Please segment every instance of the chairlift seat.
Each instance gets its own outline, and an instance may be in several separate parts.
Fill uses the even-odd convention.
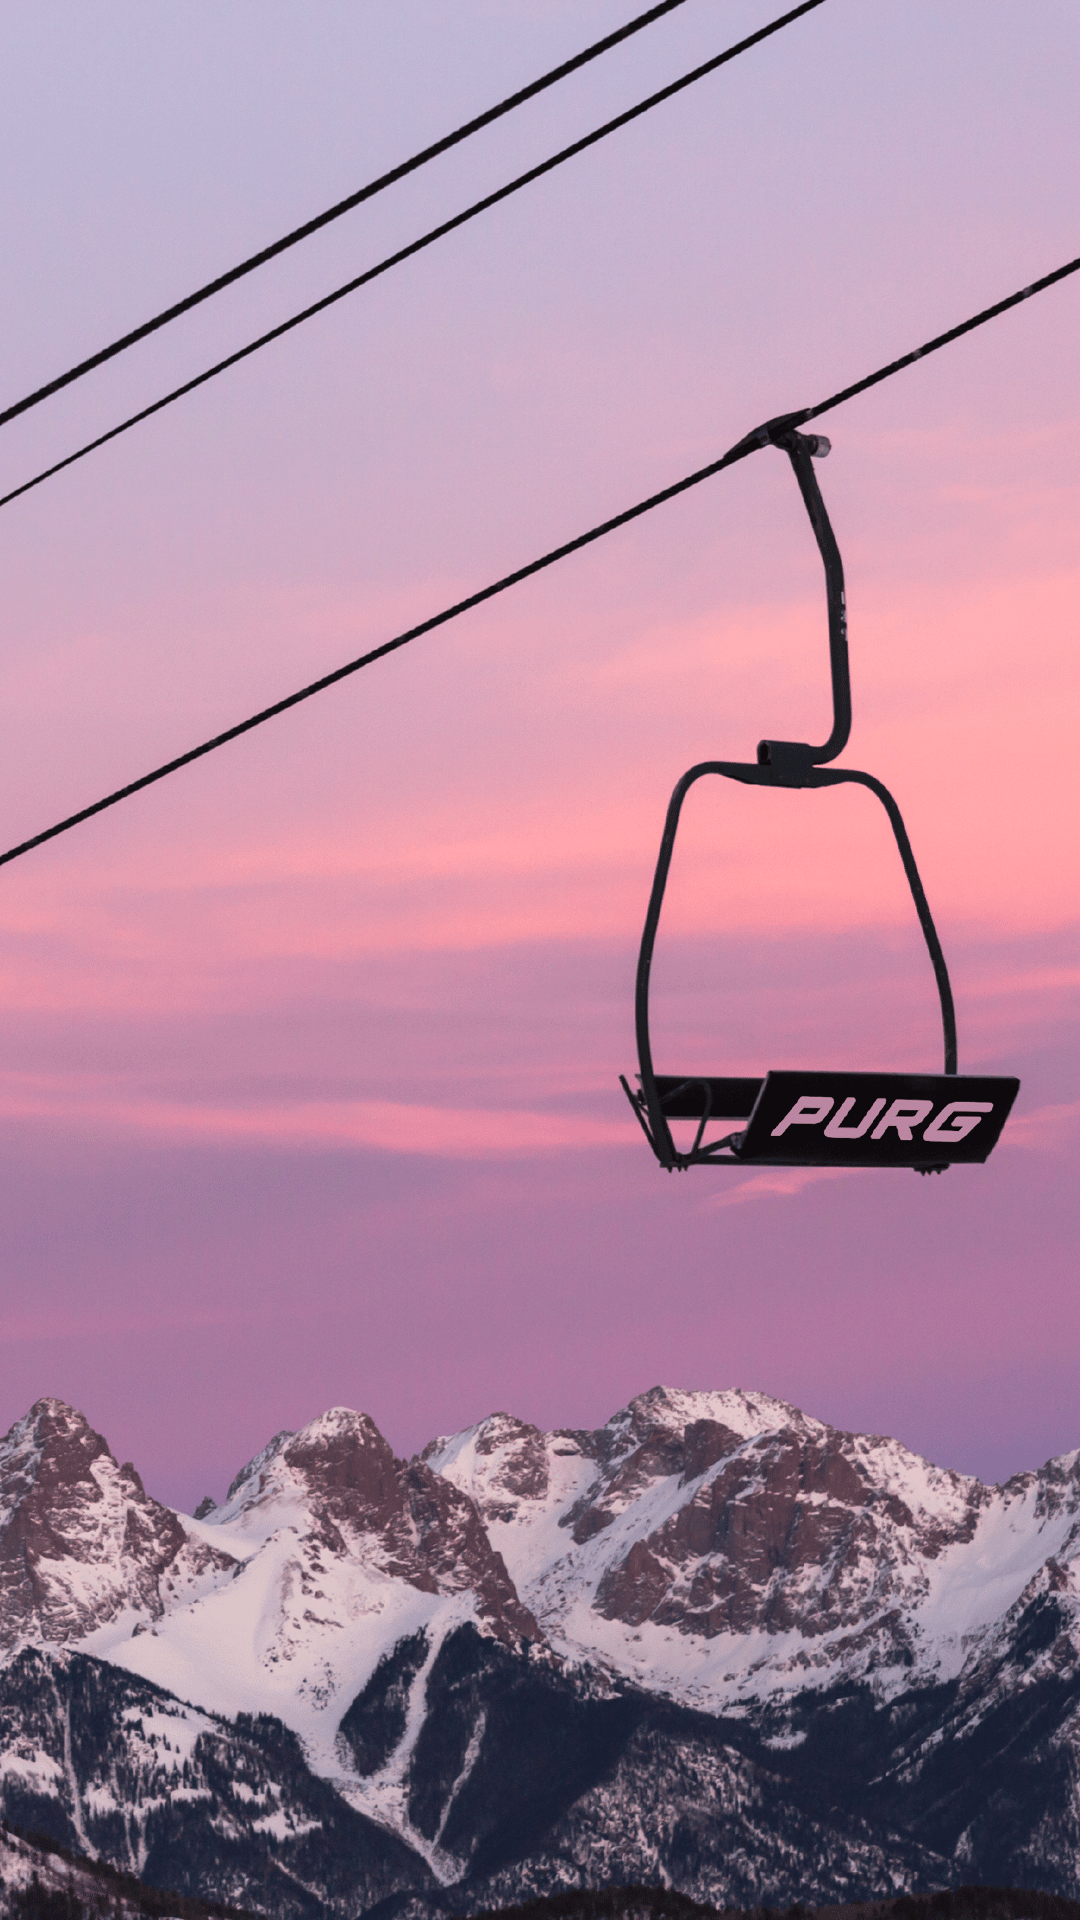
[[[844,749],[850,733],[851,707],[844,580],[839,550],[813,470],[813,460],[829,453],[828,440],[795,432],[789,416],[760,428],[756,442],[781,447],[791,461],[825,567],[834,727],[824,745],[762,739],[754,762],[710,761],[694,765],[677,784],[669,805],[639,953],[635,1002],[639,1088],[621,1082],[658,1162],[669,1171],[702,1164],[844,1167],[908,1167],[923,1173],[942,1171],[953,1162],[983,1163],[996,1143],[1020,1086],[1017,1078],[958,1075],[955,1010],[947,966],[899,808],[883,783],[864,771],[827,765]],[[819,789],[854,783],[875,795],[888,815],[934,972],[942,1018],[944,1073],[930,1074],[771,1071],[758,1078],[657,1074],[653,1065],[649,1015],[650,979],[654,947],[681,811],[688,792],[707,775],[758,787]],[[682,1150],[675,1144],[670,1122],[697,1121],[693,1144]],[[714,1121],[747,1121],[744,1128],[707,1139],[706,1130]]]
[[[1020,1085],[1016,1077],[819,1071],[770,1071],[763,1079],[656,1075],[656,1089],[665,1120],[748,1120],[746,1128],[699,1147],[701,1157],[757,1165],[843,1167],[907,1167],[928,1173],[957,1162],[983,1163],[997,1142]]]

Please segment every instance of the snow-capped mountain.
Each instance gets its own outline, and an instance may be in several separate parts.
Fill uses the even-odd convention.
[[[78,1644],[185,1696],[204,1700],[221,1712],[258,1711],[277,1713],[332,1763],[338,1718],[385,1652],[418,1629],[473,1619],[499,1639],[539,1639],[537,1624],[520,1601],[498,1552],[492,1547],[474,1502],[421,1461],[400,1462],[368,1417],[337,1408],[297,1434],[280,1434],[234,1481],[225,1504],[200,1521],[183,1522],[196,1545],[222,1562],[223,1572],[208,1591],[179,1605],[140,1636],[120,1621],[83,1638]]]
[[[57,1400],[42,1401],[0,1441],[0,1649],[6,1651],[20,1644],[74,1644],[105,1623],[124,1622],[129,1633],[138,1619],[159,1618],[173,1605],[198,1594],[215,1575],[232,1569],[233,1561],[216,1546],[199,1540],[181,1517],[148,1497],[132,1464],[118,1466],[102,1437],[92,1431],[81,1415]]]
[[[279,1433],[236,1477],[222,1506],[189,1518],[157,1504],[72,1408],[40,1401],[0,1445],[0,1811],[165,1884],[238,1903],[300,1913],[313,1901],[353,1915],[392,1899],[423,1920],[571,1885],[656,1879],[722,1905],[835,1900],[978,1877],[1080,1892],[1080,1453],[994,1488],[932,1466],[890,1439],[841,1433],[764,1394],[651,1390],[595,1431],[543,1432],[500,1413],[401,1462],[367,1416],[337,1408],[296,1434]]]
[[[841,1433],[766,1395],[739,1392],[681,1393],[658,1388],[640,1397],[597,1432],[543,1434],[501,1413],[425,1449],[424,1459],[474,1499],[518,1589],[552,1646],[572,1660],[597,1660],[630,1681],[712,1712],[871,1674],[879,1698],[930,1680],[951,1680],[973,1661],[1051,1560],[1064,1566],[1080,1559],[1080,1451],[996,1487],[935,1467],[888,1438]]]

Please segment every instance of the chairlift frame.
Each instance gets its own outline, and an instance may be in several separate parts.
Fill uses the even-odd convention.
[[[824,745],[766,739],[758,742],[756,762],[708,761],[696,764],[678,781],[669,804],[639,952],[634,1002],[640,1088],[619,1079],[658,1161],[668,1172],[698,1165],[909,1166],[922,1173],[943,1171],[952,1161],[984,1161],[999,1136],[1020,1083],[1015,1078],[959,1075],[955,1007],[946,961],[898,805],[884,784],[865,771],[830,766],[848,743],[852,720],[844,574],[840,552],[812,463],[831,451],[825,436],[798,432],[784,419],[766,424],[753,439],[785,451],[793,468],[823,562],[826,583],[833,724]],[[944,1058],[943,1074],[771,1072],[759,1078],[656,1074],[648,1018],[653,953],[681,812],[689,790],[708,774],[760,787],[821,788],[855,783],[874,793],[888,815],[933,969],[940,1003]],[[699,1120],[690,1150],[677,1149],[669,1126],[672,1119]],[[706,1142],[705,1128],[714,1120],[747,1120],[746,1128]]]

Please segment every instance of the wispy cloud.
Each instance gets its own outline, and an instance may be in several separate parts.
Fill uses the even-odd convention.
[[[631,1144],[638,1138],[633,1122],[519,1109],[456,1108],[385,1101],[320,1101],[238,1104],[190,1103],[138,1096],[110,1096],[37,1077],[9,1076],[0,1087],[0,1120],[43,1119],[102,1134],[137,1135],[143,1143],[163,1145],[277,1146],[290,1149],[381,1148],[395,1153],[464,1158],[517,1157],[569,1149],[589,1149]]]
[[[791,1168],[766,1168],[734,1184],[728,1190],[707,1201],[707,1210],[718,1210],[751,1201],[775,1197],[793,1197],[818,1182],[845,1178],[852,1170],[848,1169],[819,1167]]]
[[[1043,1151],[1051,1151],[1062,1146],[1080,1115],[1080,1101],[1065,1103],[1047,1104],[1026,1114],[1014,1115],[1008,1120],[1002,1134],[1002,1144]]]

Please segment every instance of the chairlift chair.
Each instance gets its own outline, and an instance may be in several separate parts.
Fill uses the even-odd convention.
[[[955,1011],[947,967],[899,808],[883,784],[867,772],[828,766],[845,748],[852,725],[843,564],[812,464],[831,450],[826,437],[798,432],[782,419],[760,430],[759,444],[773,444],[788,454],[825,564],[834,726],[821,747],[794,741],[761,740],[754,763],[711,761],[696,764],[677,783],[669,805],[639,953],[635,1007],[640,1086],[633,1090],[624,1075],[620,1080],[659,1164],[670,1171],[695,1166],[909,1167],[921,1173],[941,1172],[953,1162],[983,1162],[996,1143],[1020,1085],[1015,1077],[962,1076],[958,1073]],[[888,814],[935,974],[940,1004],[944,1045],[943,1074],[771,1070],[762,1077],[717,1077],[707,1074],[658,1074],[654,1071],[649,1022],[649,990],[653,952],[682,807],[690,788],[708,774],[754,786],[800,788],[858,784],[877,796]],[[677,1149],[670,1129],[672,1120],[699,1122],[688,1151]],[[706,1141],[706,1128],[714,1121],[746,1121],[741,1128]]]

